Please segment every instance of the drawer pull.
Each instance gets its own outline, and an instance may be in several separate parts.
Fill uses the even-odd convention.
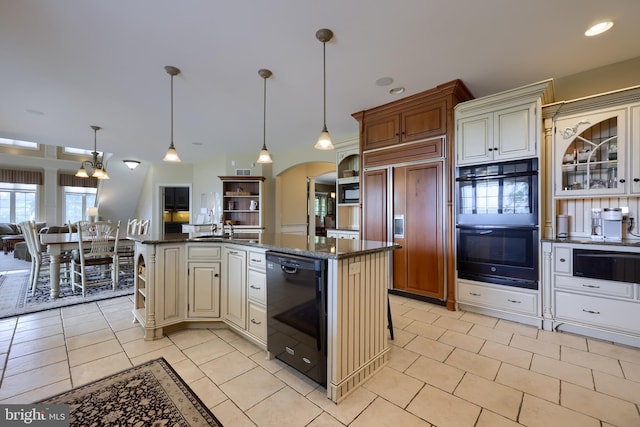
[[[559,261],[564,263],[565,261],[566,263],[566,259],[564,258],[560,258]]]
[[[239,253],[236,251],[229,251],[229,254],[236,255]]]
[[[582,309],[583,312],[591,314],[600,314],[600,312],[599,311],[595,311],[591,310]]]
[[[597,285],[586,284],[582,284],[583,287],[590,288],[598,289],[601,287]]]
[[[256,290],[260,290],[261,288],[262,287],[257,287],[253,285],[250,285],[250,288]]]
[[[252,318],[251,321],[251,323],[257,325],[259,325],[263,322],[259,322]]]
[[[253,259],[252,257],[251,262],[257,263],[261,263],[263,261],[260,259]]]
[[[481,295],[482,294],[471,292],[468,293],[473,296],[480,297]]]
[[[522,303],[521,301],[513,300],[511,299],[507,299],[508,302],[515,303]]]

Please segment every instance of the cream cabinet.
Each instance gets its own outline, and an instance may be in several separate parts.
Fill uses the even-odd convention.
[[[462,279],[457,279],[457,301],[461,308],[471,308],[471,311],[481,312],[540,327],[541,321],[539,294],[537,290],[524,289]]]
[[[598,251],[613,251],[631,254],[640,254],[640,248],[634,246],[568,243],[561,243],[545,241],[542,246],[544,258],[547,262],[543,263],[543,276],[549,279],[544,284],[544,294],[549,296],[546,302],[548,315],[544,325],[546,329],[567,331],[636,346],[640,345],[640,324],[637,320],[640,316],[640,287],[635,283],[620,281],[597,279],[574,275],[573,251],[577,249],[586,249]]]
[[[541,141],[541,117],[540,112],[542,103],[552,101],[552,81],[545,81],[486,97],[459,103],[455,108],[456,132],[456,165],[463,165],[502,161],[539,156]]]
[[[630,137],[630,171],[629,175],[630,181],[628,185],[630,194],[635,195],[640,195],[640,104],[634,104],[630,109],[631,122]]]
[[[627,118],[628,110],[624,108],[614,108],[559,118],[554,122],[555,171],[554,190],[556,197],[577,197],[625,194],[629,188],[626,168],[627,152]]]
[[[183,321],[185,317],[187,304],[186,299],[187,287],[186,289],[185,254],[184,243],[141,244],[136,242],[136,273],[134,320],[141,323],[145,331],[144,340],[152,340],[163,336],[163,328]]]
[[[267,338],[267,326],[266,305],[267,299],[266,290],[267,286],[266,279],[266,250],[258,248],[250,248],[248,255],[247,282],[248,312],[247,332],[253,337],[266,346]]]
[[[224,271],[222,293],[222,302],[223,317],[225,321],[230,322],[243,330],[246,330],[246,309],[247,305],[246,286],[246,279],[247,253],[246,249],[240,246],[229,245],[225,245],[223,252],[223,259]]]
[[[221,246],[208,244],[186,244],[188,265],[187,269],[188,275],[188,300],[187,315],[190,319],[197,318],[220,318],[221,268]]]

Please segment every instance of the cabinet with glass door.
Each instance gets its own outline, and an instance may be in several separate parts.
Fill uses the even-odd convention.
[[[557,197],[594,196],[600,196],[610,194],[623,194],[627,192],[627,184],[625,164],[627,108],[606,110],[587,114],[564,117],[556,121],[554,138],[555,144],[555,166],[556,170],[555,193]]]

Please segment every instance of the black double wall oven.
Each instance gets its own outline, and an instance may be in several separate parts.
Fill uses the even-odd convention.
[[[539,240],[538,213],[538,158],[460,167],[456,169],[456,254],[457,272],[459,278],[529,289],[538,289],[539,274],[538,245]]]

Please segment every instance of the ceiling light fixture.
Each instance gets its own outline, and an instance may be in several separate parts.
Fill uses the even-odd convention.
[[[104,153],[101,160],[98,159],[97,144],[97,131],[102,128],[94,125],[90,127],[94,130],[94,150],[92,153],[92,161],[83,161],[80,168],[74,176],[83,178],[92,177],[99,179],[110,179],[110,178],[102,161],[104,158]],[[90,175],[85,167],[86,166],[91,167],[91,173]]]
[[[169,148],[164,157],[162,161],[169,162],[179,162],[181,161],[176,150],[174,146],[173,137],[173,78],[180,73],[179,69],[173,66],[165,66],[165,70],[171,77],[171,140]]]
[[[264,80],[263,103],[263,145],[258,158],[257,163],[265,164],[272,163],[272,159],[270,154],[267,149],[266,144],[266,80],[272,76],[272,72],[267,69],[261,69],[257,72]]]
[[[589,37],[598,35],[603,33],[607,31],[612,28],[614,22],[610,21],[604,21],[596,24],[587,29],[584,34]]]
[[[400,86],[401,87],[396,87],[389,90],[389,93],[393,95],[398,95],[404,93],[405,89],[404,87]]]
[[[323,45],[323,110],[324,114],[323,127],[322,131],[314,147],[315,149],[324,150],[329,150],[334,149],[326,124],[326,42],[330,41],[333,36],[333,32],[328,29],[321,29],[316,32],[316,37]]]
[[[140,163],[140,161],[134,160],[123,160],[123,161],[130,170],[134,170]]]

